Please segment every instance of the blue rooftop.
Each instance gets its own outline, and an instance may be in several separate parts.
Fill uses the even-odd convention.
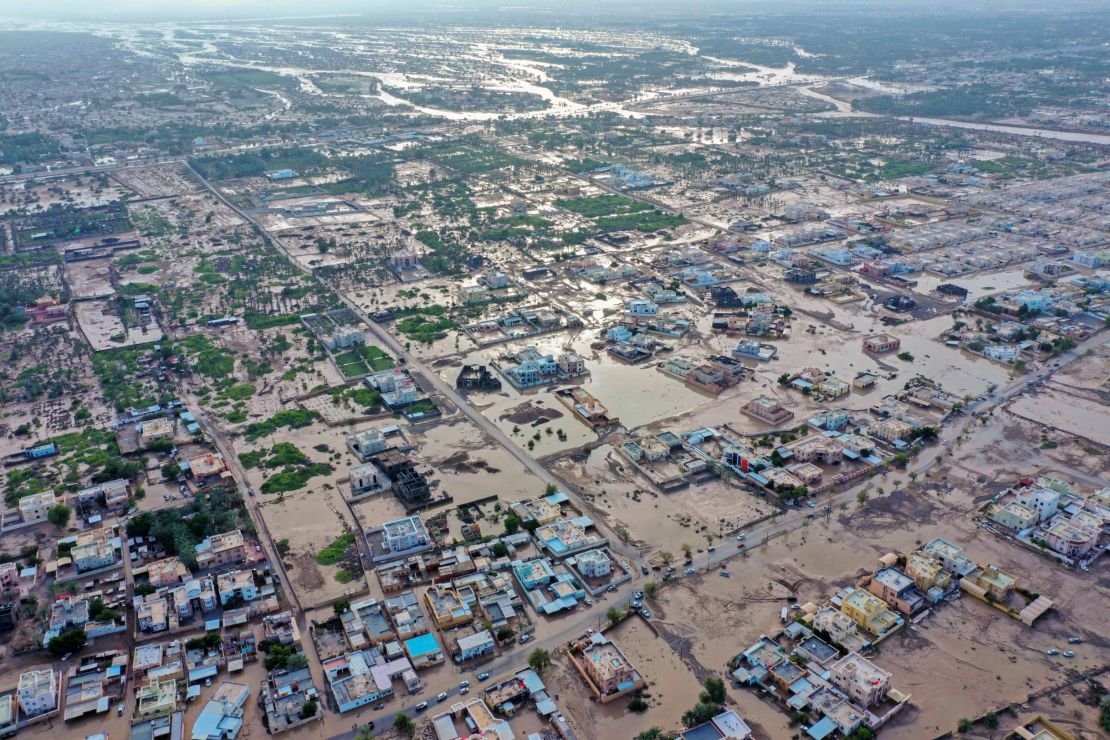
[[[820,740],[830,735],[838,729],[836,724],[831,718],[826,716],[818,722],[807,729],[807,734],[816,740]]]
[[[421,656],[440,651],[440,646],[434,635],[430,633],[411,638],[404,643],[406,651],[413,657]]]

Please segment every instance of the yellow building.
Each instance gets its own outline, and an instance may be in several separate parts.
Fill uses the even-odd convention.
[[[1009,597],[1013,591],[1016,583],[1016,578],[995,566],[989,565],[985,567],[979,567],[961,579],[960,586],[965,591],[989,600],[1002,601]]]
[[[177,682],[173,680],[163,681],[153,679],[138,689],[135,716],[136,721],[142,721],[161,716],[167,716],[177,710]]]
[[[945,589],[950,585],[951,576],[943,567],[941,563],[930,555],[922,551],[915,551],[908,556],[905,571],[914,581],[918,589],[924,593],[934,587]]]
[[[858,626],[876,635],[881,635],[891,630],[901,622],[901,618],[889,609],[885,601],[862,589],[850,588],[840,603],[840,611],[855,621]]]
[[[473,612],[468,605],[461,600],[455,590],[449,586],[437,585],[430,588],[425,593],[425,601],[435,623],[441,629],[447,629],[470,623],[474,618]]]

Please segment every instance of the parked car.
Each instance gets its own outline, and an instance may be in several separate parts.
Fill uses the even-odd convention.
[[[812,509],[816,507],[815,501],[809,500],[806,505],[810,508]]]
[[[120,702],[117,706],[117,716],[121,716],[124,714],[125,708],[125,704]]]
[[[647,565],[642,563],[641,567],[641,571],[644,576],[649,575],[650,571]]]
[[[707,548],[707,552],[711,553],[716,551],[716,547],[714,546],[710,546]]]
[[[637,591],[633,593],[633,598],[637,600],[642,600],[645,594],[641,591]]]
[[[459,685],[460,689],[468,688],[470,686],[470,682],[467,680],[463,680]]]
[[[1076,653],[1070,650],[1067,650],[1062,653],[1063,656],[1067,658],[1074,658]]]
[[[477,680],[479,681],[483,681],[487,680],[490,676],[491,675],[487,672],[483,672],[479,674],[478,673]]]
[[[1057,649],[1053,648],[1045,651],[1045,655],[1052,656],[1059,655],[1060,651]]]
[[[448,697],[448,693],[446,692],[442,692],[437,695],[436,700],[437,702],[441,702],[445,701]]]
[[[521,634],[518,640],[519,644],[525,644],[531,640],[532,636],[528,634]]]
[[[470,690],[469,687],[464,687],[459,690],[459,694],[462,695],[468,694]]]
[[[1068,637],[1068,644],[1081,644],[1084,640],[1081,638],[1076,636]]]
[[[683,572],[687,575],[692,575],[696,572],[695,571],[692,567],[687,567]]]
[[[650,611],[645,608],[640,610],[640,614],[646,619],[651,619],[652,615]]]
[[[418,712],[422,712],[428,708],[428,701],[424,701],[419,703],[414,707],[414,711]]]
[[[606,590],[608,592],[614,592],[617,590],[615,585],[610,584]]]
[[[593,605],[593,601],[590,597],[585,597],[583,600],[584,604],[588,607]]]
[[[719,570],[719,575],[723,577],[730,577],[731,575],[730,571],[725,570],[721,570],[720,572]]]

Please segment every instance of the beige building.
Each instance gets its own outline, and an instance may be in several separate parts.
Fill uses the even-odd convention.
[[[57,503],[53,490],[49,490],[23,497],[19,501],[19,509],[22,521],[26,523],[34,523],[46,521],[49,509]]]
[[[900,339],[891,335],[884,333],[867,336],[863,341],[863,349],[868,352],[875,353],[884,353],[898,350],[900,347]]]
[[[190,574],[188,569],[178,557],[174,556],[152,562],[147,567],[147,581],[156,588],[179,584],[188,578]]]
[[[149,682],[139,687],[136,696],[135,720],[142,721],[171,714],[177,709],[177,682],[173,680],[165,680],[151,679]]]
[[[240,530],[235,530],[230,532],[213,535],[195,546],[197,563],[199,568],[210,568],[228,564],[242,562],[246,556],[245,542]]]
[[[855,621],[849,616],[834,608],[826,606],[818,609],[813,618],[813,625],[815,629],[825,631],[832,640],[841,644],[845,644],[851,641],[857,633],[857,626]]]
[[[1016,501],[1011,501],[1000,507],[993,506],[987,516],[997,524],[1019,532],[1035,525],[1039,522],[1038,512],[1031,507]]]
[[[750,401],[740,409],[746,413],[769,424],[776,425],[781,424],[793,419],[794,414],[776,401],[768,397],[762,396]]]
[[[840,659],[830,667],[829,680],[831,684],[842,691],[854,702],[866,708],[872,706],[882,700],[889,690],[891,674],[879,668],[858,653],[852,652]]]
[[[605,703],[638,690],[644,686],[644,681],[628,660],[614,643],[599,633],[593,635],[575,662],[584,674],[599,701]]]

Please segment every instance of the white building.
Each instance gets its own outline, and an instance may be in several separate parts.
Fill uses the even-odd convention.
[[[54,669],[49,667],[43,670],[33,670],[22,673],[19,678],[17,693],[18,700],[24,714],[30,717],[34,717],[57,709],[58,685]]]
[[[385,450],[389,444],[384,434],[378,428],[368,428],[349,435],[346,439],[348,447],[352,453],[363,462],[372,455]]]
[[[576,557],[576,563],[579,571],[585,578],[604,578],[612,571],[612,562],[608,555],[602,550],[592,550],[581,554]]]
[[[458,639],[457,643],[459,656],[459,661],[464,661],[494,652],[496,648],[495,641],[489,630],[484,630],[475,634],[469,635]]]
[[[634,298],[629,301],[627,305],[627,313],[633,316],[653,316],[657,315],[659,307],[657,303],[646,299]]]
[[[351,469],[351,486],[353,494],[364,496],[374,495],[391,490],[392,483],[386,474],[373,462],[368,462]]]
[[[424,524],[418,515],[383,523],[383,545],[388,552],[395,553],[426,546],[431,543],[431,538]]]

